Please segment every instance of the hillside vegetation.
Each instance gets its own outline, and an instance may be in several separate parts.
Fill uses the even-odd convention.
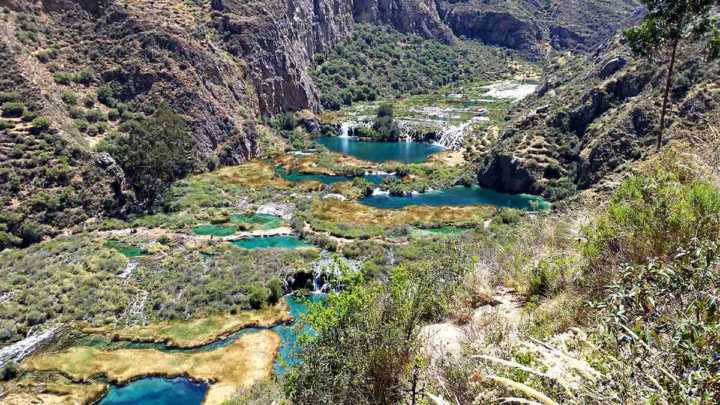
[[[376,99],[411,94],[426,94],[445,85],[466,80],[489,79],[507,70],[508,65],[512,64],[513,56],[509,51],[483,46],[477,43],[463,42],[452,46],[416,35],[400,33],[390,27],[358,24],[348,39],[344,40],[329,53],[315,55],[317,66],[312,73],[321,93],[321,100],[324,108],[334,110],[357,101],[372,101]]]

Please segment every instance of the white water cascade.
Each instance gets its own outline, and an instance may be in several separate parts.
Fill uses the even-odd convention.
[[[11,361],[18,362],[34,352],[39,346],[53,338],[60,328],[60,325],[56,324],[52,324],[43,330],[39,330],[34,328],[30,330],[25,338],[13,344],[3,347],[0,351],[0,367]]]
[[[468,128],[472,125],[479,122],[484,122],[490,120],[486,117],[475,117],[470,120],[459,124],[446,127],[441,130],[439,139],[434,143],[437,145],[447,149],[455,150],[460,149],[463,145]]]
[[[328,282],[324,280],[321,273],[317,272],[313,272],[313,293],[318,294],[318,293],[323,294],[330,292],[331,286]]]
[[[341,126],[341,132],[340,137],[344,138],[348,138],[351,127],[350,128],[350,123],[344,122]]]

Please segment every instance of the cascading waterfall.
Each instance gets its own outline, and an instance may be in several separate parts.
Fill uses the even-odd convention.
[[[470,121],[453,126],[449,126],[445,128],[440,132],[440,136],[436,143],[438,145],[443,147],[447,149],[455,149],[461,146],[465,136],[465,130],[471,125]]]
[[[352,137],[352,134],[354,134],[355,123],[349,122],[343,122],[341,126],[341,132],[340,137],[343,138],[348,138]]]
[[[447,149],[451,149],[456,150],[462,147],[468,128],[475,123],[488,121],[488,118],[484,117],[475,117],[469,121],[461,123],[457,125],[449,126],[442,129],[440,133],[440,138],[434,143]]]
[[[321,273],[317,272],[313,272],[313,293],[320,293],[324,294],[329,292],[332,286],[323,278]]]

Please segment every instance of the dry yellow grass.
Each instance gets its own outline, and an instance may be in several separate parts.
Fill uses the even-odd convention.
[[[329,152],[325,154],[314,154],[306,156],[299,156],[287,154],[279,157],[275,159],[274,163],[281,166],[291,172],[299,172],[305,174],[338,175],[337,173],[325,165],[329,164],[338,167],[346,167],[363,168],[371,171],[379,166],[375,163],[361,160],[351,156],[343,155],[336,153]]]
[[[448,151],[439,152],[431,155],[427,159],[426,164],[431,165],[440,164],[446,166],[452,167],[456,167],[467,163],[461,151]]]
[[[229,184],[235,184],[254,189],[259,189],[267,187],[289,187],[291,183],[283,179],[275,173],[274,167],[269,164],[261,162],[249,162],[238,166],[226,167],[204,176],[213,176]]]
[[[242,311],[237,314],[228,314],[211,316],[185,321],[174,321],[153,323],[146,326],[133,326],[114,330],[108,327],[96,328],[83,328],[84,333],[98,333],[110,335],[115,340],[123,340],[139,342],[149,342],[164,343],[170,347],[188,348],[201,346],[218,340],[242,329],[250,327],[269,327],[292,320],[289,314],[289,308],[285,300],[281,300],[277,305],[256,311]]]
[[[50,353],[30,358],[20,365],[23,371],[58,371],[77,381],[91,381],[92,376],[105,375],[113,383],[123,384],[143,376],[154,375],[171,377],[184,376],[211,383],[206,399],[205,404],[218,404],[231,397],[236,390],[248,387],[260,380],[271,377],[274,360],[280,345],[280,337],[273,331],[267,330],[242,336],[230,345],[213,351],[192,353],[184,352],[169,353],[151,349],[125,349],[110,351],[87,347],[74,347],[58,353]]]
[[[31,378],[25,379],[21,382],[12,386],[6,386],[7,394],[2,400],[2,404],[15,405],[45,404],[58,405],[78,405],[90,403],[98,398],[104,393],[107,388],[106,384],[97,383],[83,384],[75,384],[61,376],[56,376],[57,378],[46,381],[42,381]]]
[[[340,224],[393,226],[407,224],[418,224],[427,226],[448,225],[465,225],[480,224],[496,212],[496,208],[489,206],[449,207],[417,206],[411,206],[400,209],[380,209],[364,205],[356,202],[333,199],[326,199],[314,203],[312,209],[313,215],[317,220]]]

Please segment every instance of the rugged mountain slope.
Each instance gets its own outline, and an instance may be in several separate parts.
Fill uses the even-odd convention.
[[[10,117],[2,123],[3,185],[0,196],[5,214],[1,221],[6,245],[21,239],[27,243],[104,212],[115,213],[124,211],[128,185],[118,165],[108,155],[95,152],[111,133],[123,132],[125,123],[148,116],[164,101],[185,118],[191,129],[196,172],[244,161],[259,154],[257,120],[286,110],[320,109],[320,95],[309,73],[315,52],[326,52],[349,34],[356,22],[383,24],[446,42],[454,42],[452,28],[464,35],[452,21],[462,10],[513,9],[509,13],[534,21],[538,19],[537,6],[531,2],[492,3],[427,0],[215,0],[211,1],[137,0],[0,0],[0,43],[3,60],[0,89],[9,105],[1,113],[14,116],[11,109],[20,107],[20,116]],[[531,51],[542,45],[544,36],[529,38],[508,30],[509,42],[474,36],[485,41]],[[57,175],[47,171],[48,163],[78,175],[58,182]],[[608,21],[625,14],[630,7],[618,7],[618,12],[597,17],[599,21]],[[54,204],[20,205],[31,196],[40,196]],[[576,14],[560,14],[556,21],[571,23]],[[32,130],[30,122],[38,117],[43,128]],[[604,13],[615,0],[590,14]],[[576,11],[592,10],[578,3]],[[85,214],[69,215],[68,208]],[[22,231],[40,227],[38,232]]]
[[[501,141],[486,154],[475,150],[480,185],[515,193],[527,192],[559,197],[572,192],[576,187],[582,189],[595,184],[609,174],[621,170],[625,162],[639,158],[653,150],[654,131],[659,115],[666,71],[661,61],[633,60],[628,49],[622,45],[619,36],[594,55],[574,59],[566,55],[559,58],[550,67],[545,82],[535,95],[516,107],[514,115],[501,135]],[[681,50],[681,60],[671,96],[670,129],[665,133],[677,136],[694,131],[703,131],[718,120],[720,109],[720,63],[704,64],[700,50],[688,47]]]
[[[438,0],[439,13],[444,22],[458,35],[481,40],[486,43],[520,50],[536,57],[542,56],[547,48],[566,50],[586,51],[605,41],[619,29],[637,20],[643,13],[636,0],[602,0],[596,1],[574,0],[549,0],[545,1],[525,0]]]
[[[308,72],[315,52],[327,51],[352,30],[355,20],[393,24],[402,29],[450,41],[453,35],[440,22],[433,2],[417,1],[288,0],[254,1],[228,0],[201,1],[97,0],[0,0],[0,51],[2,55],[1,88],[4,118],[0,129],[3,185],[0,195],[4,214],[0,221],[3,246],[31,242],[104,212],[116,213],[125,209],[127,185],[122,171],[109,155],[95,152],[111,132],[124,132],[125,123],[148,116],[164,101],[184,117],[191,129],[196,170],[200,171],[221,164],[236,164],[259,154],[256,123],[262,115],[272,115],[284,111],[320,107],[318,92]],[[40,116],[47,128],[34,130],[30,122]],[[26,204],[34,197],[49,203]]]

